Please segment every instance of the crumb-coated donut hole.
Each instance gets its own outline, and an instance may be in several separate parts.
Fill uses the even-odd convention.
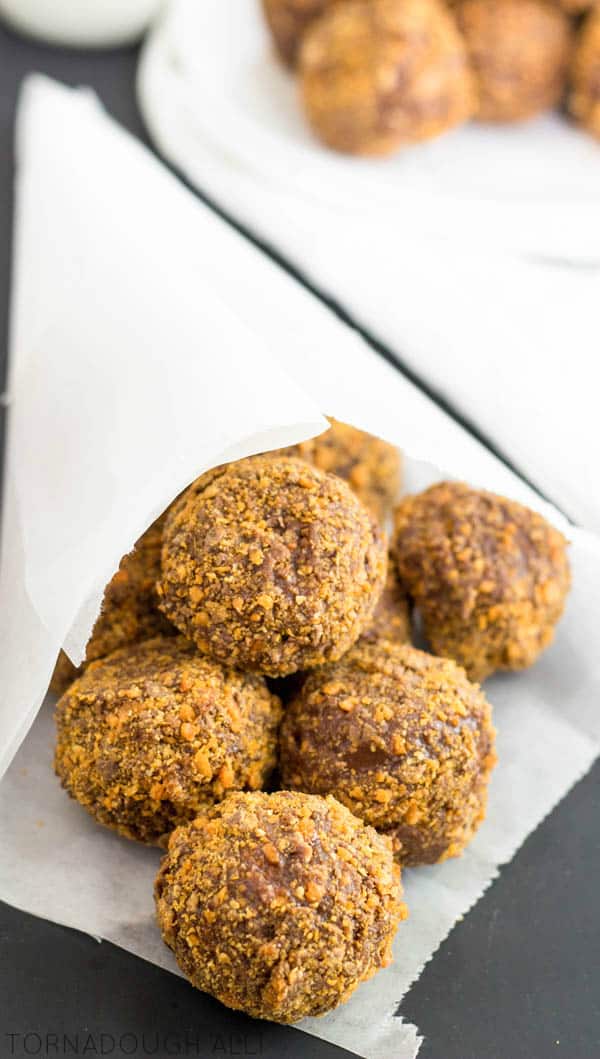
[[[360,642],[341,661],[311,672],[286,710],[280,734],[280,766],[283,786],[319,794],[331,794],[361,818],[391,838],[397,858],[403,866],[433,863],[461,853],[484,817],[489,776],[495,760],[491,709],[479,687],[469,682],[463,670],[451,661],[431,656],[412,647],[383,641],[371,644]]]
[[[208,473],[191,486],[170,514],[163,534],[162,573],[158,589],[162,611],[200,650],[219,660],[277,678],[339,657],[354,643],[369,621],[383,589],[387,568],[386,537],[345,482],[298,459],[265,456],[243,460]]]
[[[550,0],[459,0],[454,8],[459,28],[464,38],[475,78],[477,103],[474,116],[479,120],[489,122],[510,122],[522,120],[551,108],[558,104],[565,90],[568,66],[572,47],[572,29],[568,16]]]
[[[390,843],[335,801],[292,792],[283,792],[233,795],[207,814],[173,833],[154,888],[158,920],[164,939],[191,983],[229,1006],[255,1017],[290,1024],[305,1016],[323,1014],[345,1000],[361,982],[391,961],[391,939],[406,911],[402,903],[399,873],[393,860]]]
[[[594,10],[587,17],[577,37],[571,65],[571,89],[569,99],[569,109],[572,115],[581,126],[594,136],[600,139],[600,11]]]
[[[434,653],[457,660],[473,680],[482,680],[497,669],[518,670],[531,665],[554,637],[554,628],[562,613],[571,582],[565,537],[539,514],[518,503],[459,482],[441,482],[419,494],[405,497],[396,508],[393,552],[400,577],[421,616],[427,641]]]
[[[150,843],[160,843],[171,830],[235,790],[262,788],[276,764],[277,731],[281,717],[280,699],[269,692],[263,677],[228,669],[202,656],[182,637],[157,638],[122,649],[90,665],[61,698],[56,709],[57,738],[55,769],[64,787],[96,820],[127,837]]]
[[[339,151],[361,155],[386,155],[403,146],[432,138],[469,119],[473,108],[473,86],[464,46],[452,16],[445,5],[437,0],[347,0],[343,4],[333,6],[308,28],[301,46],[299,64],[302,99],[308,120],[316,136],[329,147]]]
[[[402,462],[401,454],[396,447],[369,433],[333,418],[329,418],[330,428],[321,435],[281,451],[282,455],[300,457],[321,470],[338,475],[345,480],[375,518],[382,522],[389,514],[400,493]]]

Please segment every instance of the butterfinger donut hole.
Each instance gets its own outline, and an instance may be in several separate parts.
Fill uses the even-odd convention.
[[[391,943],[398,924],[406,913],[389,842],[335,801],[287,791],[272,793],[232,795],[211,812],[173,833],[155,887],[158,921],[166,944],[172,949],[180,967],[195,987],[252,1016],[287,1023],[327,1012],[345,1000],[359,984],[391,961]]]
[[[405,497],[396,509],[393,552],[400,577],[420,613],[427,640],[434,653],[457,660],[473,680],[482,680],[497,669],[519,670],[531,665],[551,642],[571,584],[565,537],[539,514],[512,500],[456,482],[442,482],[419,494]]]
[[[432,138],[467,120],[471,115],[474,103],[472,79],[463,43],[450,12],[437,0],[347,0],[328,10],[308,28],[302,43],[299,62],[302,101],[312,130],[325,145],[342,152],[369,156],[386,155],[404,146]]]
[[[60,700],[56,708],[57,741],[54,767],[64,787],[99,822],[125,836],[152,844],[161,843],[171,830],[235,790],[262,788],[275,766],[277,731],[281,716],[280,700],[269,692],[262,677],[226,668],[202,656],[183,637],[158,638],[125,648],[91,664]]]
[[[553,107],[559,102],[564,92],[572,46],[572,31],[568,15],[549,0],[460,0],[454,8],[459,28],[464,38],[475,78],[477,103],[474,116],[482,122],[511,122],[523,120]]]
[[[294,789],[335,796],[356,815],[392,839],[396,856],[403,865],[430,864],[460,854],[484,818],[489,776],[495,760],[491,709],[479,687],[469,682],[463,670],[451,661],[434,657],[412,647],[383,640],[368,644],[361,640],[342,660],[309,673],[296,697],[287,705],[280,735],[280,765],[283,785]]]
[[[387,565],[385,536],[344,481],[297,459],[264,456],[240,461],[204,475],[186,492],[167,520],[163,536],[162,573],[158,589],[162,611],[199,649],[215,659],[277,678],[339,657],[355,642],[371,617],[383,588]]]

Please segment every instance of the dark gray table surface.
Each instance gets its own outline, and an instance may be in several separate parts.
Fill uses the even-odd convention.
[[[598,764],[529,839],[471,912],[452,932],[400,1006],[400,1013],[425,1034],[420,1059],[600,1059],[600,932],[598,908],[600,893],[600,768]],[[199,1056],[261,1055],[274,1059],[342,1057],[351,1054],[290,1029],[255,1022],[232,1013],[178,979],[111,946],[0,905],[0,1058],[26,1055]],[[14,111],[19,82],[28,70],[41,70],[68,83],[85,83],[94,86],[111,112],[137,135],[144,136],[133,93],[136,51],[89,54],[47,49],[0,31],[0,323],[6,335],[9,293]]]

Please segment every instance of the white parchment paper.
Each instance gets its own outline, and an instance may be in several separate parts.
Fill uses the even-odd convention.
[[[298,203],[316,203],[344,216],[353,231],[362,221],[376,226],[378,236],[384,235],[386,222],[395,235],[435,235],[465,240],[484,248],[491,246],[539,255],[598,262],[600,258],[600,154],[592,139],[561,115],[553,113],[512,125],[469,123],[438,138],[400,151],[387,159],[350,158],[324,148],[311,133],[300,104],[298,82],[277,60],[258,0],[172,0],[146,47],[147,56],[162,39],[164,62],[169,66],[173,84],[161,86],[178,94],[180,117],[200,139],[208,140],[234,164],[257,177],[259,184],[297,196]],[[142,100],[151,118],[161,100],[151,98],[152,85],[142,72]]]
[[[157,205],[154,180],[141,181],[135,162],[148,164],[146,152],[114,127],[114,163],[106,165],[93,120],[99,112],[91,97],[79,94],[71,123],[62,121],[65,96],[42,81],[30,82],[22,101],[18,125],[16,257],[9,386],[10,415],[0,573],[0,776],[39,707],[59,648],[64,644],[75,663],[80,661],[108,579],[142,531],[200,471],[233,456],[255,452],[319,432],[327,425],[314,401],[281,371],[266,342],[250,330],[215,290],[206,267],[200,275],[186,256],[186,240],[181,242],[177,268],[150,223]],[[155,176],[168,180],[157,163]]]
[[[34,717],[58,646],[65,641],[77,658],[91,627],[98,591],[136,535],[184,483],[209,464],[319,432],[321,409],[376,432],[420,457],[407,459],[406,488],[421,488],[441,475],[431,461],[462,477],[529,502],[564,527],[560,517],[296,284],[189,195],[151,156],[109,121],[89,96],[38,79],[29,85],[20,114],[20,169],[10,448],[3,528],[0,682],[0,745],[6,762]],[[347,1005],[322,1020],[306,1020],[300,1027],[370,1059],[414,1059],[419,1043],[418,1030],[393,1017],[397,1003],[455,922],[470,907],[528,834],[588,768],[599,750],[600,665],[596,652],[600,604],[600,543],[590,535],[573,530],[574,589],[555,644],[532,671],[490,680],[487,691],[496,708],[501,763],[492,782],[489,819],[463,858],[445,865],[405,873],[411,920],[399,932],[394,965],[359,989]],[[46,703],[0,786],[0,898],[27,911],[107,939],[169,970],[176,970],[154,924],[151,892],[159,854],[111,835],[64,795],[52,772],[52,707]],[[47,523],[49,545],[39,527]]]

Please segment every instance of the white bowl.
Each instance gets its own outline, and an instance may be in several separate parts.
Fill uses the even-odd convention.
[[[54,44],[82,47],[110,47],[131,43],[140,38],[163,4],[164,0],[0,0],[0,13],[12,27],[23,33]]]

